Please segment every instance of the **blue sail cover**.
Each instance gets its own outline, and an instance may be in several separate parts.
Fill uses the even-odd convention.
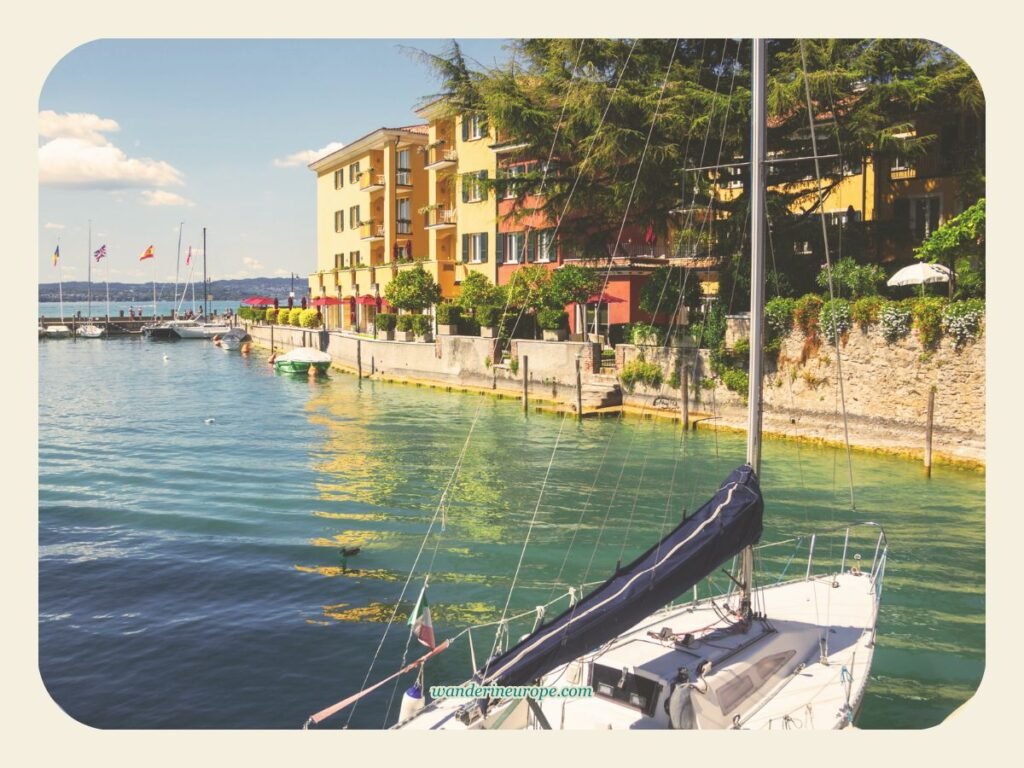
[[[491,685],[525,685],[560,665],[586,654],[630,628],[683,593],[745,547],[758,541],[762,532],[763,501],[756,475],[750,466],[743,465],[732,472],[713,497],[660,541],[614,575],[575,605],[539,628],[507,652],[490,660],[481,681]]]

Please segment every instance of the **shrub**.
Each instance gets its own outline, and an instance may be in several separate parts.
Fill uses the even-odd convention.
[[[416,315],[412,315],[412,330],[416,336],[424,336],[432,331],[432,322],[430,316],[421,314]]]
[[[398,315],[396,322],[397,330],[404,332],[413,331],[413,326],[415,315],[405,314],[407,315]]]
[[[776,297],[765,303],[765,323],[770,336],[782,336],[788,333],[792,327],[793,321],[793,315],[796,303],[795,299],[780,297]]]
[[[459,324],[461,314],[461,308],[457,305],[450,302],[445,302],[437,305],[436,312],[437,322],[441,324],[450,325]]]
[[[844,299],[836,299],[823,303],[820,315],[820,327],[829,342],[833,344],[837,336],[842,337],[846,335],[852,326],[850,307],[849,302]]]
[[[460,318],[459,323],[460,332],[465,335],[478,335],[480,331],[480,323],[474,318],[468,317],[466,318]]]
[[[518,358],[510,358],[508,365],[509,370],[511,371],[513,375],[517,374],[519,366],[518,362]]]
[[[267,322],[272,324],[275,323],[278,310],[273,307],[268,307],[265,312],[264,318]]]
[[[560,330],[567,327],[568,323],[568,316],[566,312],[560,309],[550,308],[546,307],[538,311],[537,316],[538,323],[542,329],[550,331]]]
[[[315,308],[308,308],[300,312],[300,325],[304,328],[315,328],[320,326],[321,322],[321,318],[317,309]]]
[[[938,342],[941,334],[943,312],[947,300],[939,297],[922,297],[914,300],[912,307],[913,323],[923,347],[927,349],[934,348]]]
[[[656,346],[660,344],[659,337],[659,329],[651,324],[640,322],[634,322],[629,329],[629,339],[631,344]]]
[[[289,324],[295,326],[299,326],[301,319],[301,315],[303,311],[301,307],[293,307],[288,314],[288,320]]]
[[[734,368],[724,369],[722,376],[722,381],[728,390],[742,394],[746,396],[749,389],[749,377],[746,371]]]
[[[977,338],[980,334],[985,311],[985,303],[979,299],[969,299],[950,303],[944,309],[942,315],[942,329],[952,337],[957,348],[961,347]]]
[[[885,302],[880,311],[880,320],[884,337],[890,343],[902,338],[910,331],[912,318],[910,309],[899,302]]]
[[[878,323],[882,308],[885,302],[881,297],[875,296],[867,296],[858,299],[851,304],[850,311],[851,320],[864,330],[869,326]]]
[[[858,265],[851,257],[844,257],[831,266],[833,289],[837,297],[844,295],[853,299],[878,294],[879,288],[885,279],[884,270],[878,265],[872,264]],[[820,288],[827,290],[829,285],[829,270],[827,266],[819,272],[816,281]]]
[[[475,308],[475,319],[479,322],[480,326],[492,327],[497,326],[501,310],[499,307],[492,305],[482,305]]]
[[[395,329],[396,321],[396,315],[389,313],[377,313],[376,317],[375,326],[378,330],[385,331],[390,331]]]
[[[659,388],[663,381],[663,371],[657,364],[639,359],[626,364],[620,373],[619,378],[626,390],[631,393],[638,382],[653,388]]]
[[[795,302],[793,316],[793,320],[796,325],[803,333],[805,337],[811,338],[816,337],[819,329],[819,317],[824,302],[820,297],[814,294],[806,294]]]
[[[385,287],[384,298],[395,308],[409,310],[422,310],[438,302],[440,298],[440,289],[430,274],[425,271],[421,264],[411,269],[399,271]]]
[[[731,352],[734,357],[740,357],[749,356],[750,348],[750,339],[745,337],[737,340],[732,349]]]

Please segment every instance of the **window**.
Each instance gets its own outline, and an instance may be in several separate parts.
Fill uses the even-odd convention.
[[[360,173],[360,163],[356,162],[349,166],[349,183],[357,183]]]
[[[552,230],[548,229],[536,232],[537,242],[537,261],[541,263],[551,262],[554,257],[554,251],[552,235]]]
[[[462,137],[463,141],[477,140],[483,138],[487,135],[488,131],[486,116],[481,113],[475,113],[471,115],[464,115],[462,122]]]
[[[500,264],[502,261],[501,253],[503,252],[503,262],[507,264],[519,264],[525,257],[524,249],[525,241],[524,232],[513,232],[511,233],[499,233],[497,241],[499,254],[496,258]]]
[[[334,189],[337,190],[342,189],[344,185],[344,175],[343,170],[339,169],[334,172]]]
[[[524,176],[527,170],[526,165],[522,164],[509,166],[506,170],[504,174],[506,178],[504,193],[504,199],[512,199],[516,198],[522,185],[514,180],[517,178]]]
[[[890,167],[890,172],[899,172],[912,170],[913,166],[909,159],[904,155],[897,154],[892,160]]]
[[[351,229],[357,228],[360,224],[360,206],[356,205],[349,208],[349,225]]]
[[[335,232],[344,232],[344,212],[341,210],[337,210],[334,215],[334,226]]]
[[[349,253],[349,266],[354,267],[359,266],[361,261],[360,251],[353,251]]]
[[[487,259],[488,233],[484,232],[482,233],[462,234],[462,261],[470,263],[485,263]]]
[[[409,198],[399,198],[397,201],[397,211],[396,226],[398,234],[411,234],[412,230],[411,211],[411,202]]]
[[[482,182],[486,180],[488,176],[487,170],[483,170],[474,173],[464,174],[462,180],[462,202],[478,202],[486,200],[487,196],[486,190]]]
[[[342,269],[344,266],[344,253],[337,253],[334,255],[335,269]]]
[[[397,157],[396,184],[407,186],[411,185],[410,153],[408,149],[397,151]]]
[[[912,198],[910,206],[910,218],[909,225],[915,239],[922,241],[935,231],[939,227],[941,212],[941,198],[937,196]]]

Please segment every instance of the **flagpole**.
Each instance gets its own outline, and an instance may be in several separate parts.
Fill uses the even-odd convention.
[[[156,278],[155,257],[153,260],[154,267],[153,268],[154,273],[153,278],[153,308],[152,315],[155,323],[156,317]]]
[[[176,303],[178,299],[177,294],[177,290],[179,278],[180,260],[180,251],[183,223],[182,221],[179,226],[179,233],[177,249],[176,262],[175,284],[174,293],[174,300]]]
[[[110,318],[109,295],[109,262],[107,262],[105,266],[106,299],[106,311],[107,333],[109,337]]]
[[[61,322],[62,326],[64,323],[62,289],[62,268],[59,255],[59,237],[57,249],[58,256],[57,260],[58,272],[59,296],[59,307]]]

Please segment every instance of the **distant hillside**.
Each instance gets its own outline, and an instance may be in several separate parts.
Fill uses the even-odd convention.
[[[210,292],[214,300],[236,301],[253,296],[265,296],[285,300],[293,284],[290,278],[259,277],[233,280],[215,280],[210,283]],[[110,297],[112,301],[149,300],[152,296],[152,283],[120,283],[110,282]],[[84,281],[68,281],[63,283],[63,297],[65,301],[85,301],[88,297],[88,283]],[[39,302],[55,302],[59,300],[59,287],[57,283],[39,284]],[[157,282],[157,300],[174,301],[174,284]],[[307,284],[305,280],[296,276],[294,284],[297,298],[305,294]],[[92,287],[93,299],[105,296],[105,283],[94,281]],[[197,291],[197,297],[201,295],[201,286]]]

